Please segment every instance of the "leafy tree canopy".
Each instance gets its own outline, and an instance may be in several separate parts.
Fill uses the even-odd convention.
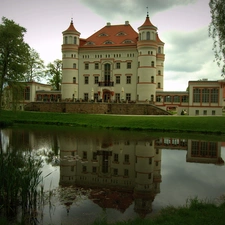
[[[58,90],[62,89],[61,88],[62,74],[62,60],[57,59],[53,62],[48,64],[47,67],[46,74],[49,78],[48,80],[50,85],[51,84],[53,88],[53,89]]]
[[[27,59],[27,70],[25,74],[25,81],[29,82],[30,81],[38,81],[45,76],[45,69],[44,62],[40,57],[39,53],[37,52],[32,48],[30,48],[29,51],[29,55]]]
[[[209,4],[211,15],[211,22],[209,28],[209,34],[213,39],[214,43],[213,48],[215,55],[215,61],[217,62],[218,66],[221,66],[222,76],[225,76],[225,4],[224,0],[210,0]]]
[[[0,26],[0,110],[2,105],[2,98],[3,88],[10,83],[24,80],[24,74],[27,70],[27,65],[26,61],[29,56],[29,45],[24,42],[24,34],[26,33],[26,29],[17,24],[12,20],[6,19],[8,18],[3,17]]]

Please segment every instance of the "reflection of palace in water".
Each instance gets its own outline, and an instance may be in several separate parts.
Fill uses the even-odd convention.
[[[134,202],[134,211],[143,216],[152,211],[152,203],[157,193],[160,193],[161,173],[161,158],[162,150],[171,149],[187,150],[186,162],[211,163],[220,165],[225,163],[221,157],[221,143],[181,139],[163,138],[148,141],[144,140],[140,141],[118,141],[107,139],[91,139],[87,138],[82,140],[75,137],[64,137],[60,140],[60,156],[61,160],[60,167],[60,185],[76,185],[77,187],[88,188],[92,190],[90,196],[91,200],[103,208],[113,208],[123,212]]]

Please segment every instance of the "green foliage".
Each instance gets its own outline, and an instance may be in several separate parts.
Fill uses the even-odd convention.
[[[58,59],[56,59],[53,63],[49,63],[47,66],[46,75],[50,78],[48,79],[49,83],[50,84],[51,84],[54,90],[59,90],[61,89],[62,73],[62,61]]]
[[[3,17],[2,20],[2,24],[0,24],[0,110],[2,103],[2,95],[4,87],[11,81],[12,82],[24,80],[24,74],[27,70],[27,66],[26,61],[29,55],[29,48],[28,44],[24,42],[24,34],[26,33],[26,29],[20,26],[13,21]]]
[[[222,67],[222,75],[225,76],[225,28],[225,7],[224,0],[210,0],[209,4],[210,8],[211,16],[211,22],[209,28],[209,34],[213,39],[214,43],[213,48],[215,56],[215,59],[218,65]],[[221,64],[222,61],[222,66]]]
[[[44,71],[45,69],[44,62],[40,57],[39,53],[38,53],[32,48],[30,48],[29,51],[29,55],[27,61],[27,67],[28,65],[27,72],[25,74],[25,80],[26,82],[33,81],[38,81],[45,76],[45,72]]]

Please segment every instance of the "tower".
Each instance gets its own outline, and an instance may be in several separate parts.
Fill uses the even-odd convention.
[[[79,51],[80,34],[75,28],[73,24],[73,20],[71,20],[70,27],[69,25],[68,29],[62,32],[63,36],[62,53],[62,62],[63,66],[62,71],[62,99],[72,99],[76,100],[79,96],[78,95],[78,82],[79,84],[78,75],[79,64],[78,49]]]
[[[164,44],[159,38],[157,32],[157,28],[151,22],[149,18],[148,13],[145,22],[138,28],[139,36],[137,44],[138,58],[138,64],[137,95],[137,100],[141,102],[142,101],[148,101],[155,102],[155,94],[157,89],[163,91],[163,71],[164,53],[163,55],[164,48]]]

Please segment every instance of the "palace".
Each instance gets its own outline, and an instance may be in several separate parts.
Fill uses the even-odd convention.
[[[186,91],[164,91],[164,62],[165,58],[164,49],[164,44],[159,37],[156,26],[152,24],[147,13],[145,20],[136,33],[127,20],[124,24],[116,25],[109,23],[86,39],[80,38],[80,32],[77,31],[72,20],[68,28],[62,32],[63,38],[62,49],[62,80],[61,91],[52,91],[50,85],[42,84],[32,81],[27,83],[24,92],[24,98],[19,107],[26,110],[50,111],[78,113],[87,113],[138,114],[143,114],[148,115],[152,114],[163,115],[170,109],[176,110],[177,115],[186,114],[193,116],[197,115],[210,116],[215,115],[222,116],[222,112],[225,107],[225,79],[209,81],[208,79],[188,82]],[[12,108],[12,104],[9,97],[8,99],[5,94],[5,105],[8,109]],[[57,102],[58,105],[43,105],[42,102]]]
[[[132,28],[128,21],[121,25],[112,25],[109,23],[104,27],[86,39],[81,39],[80,34],[75,28],[72,20],[68,29],[63,32],[62,57],[63,64],[62,81],[62,99],[82,99],[85,101],[93,100],[93,101],[116,102],[144,102],[148,101],[155,102],[156,98],[156,91],[163,91],[164,59],[164,44],[159,38],[156,27],[151,23],[148,14],[145,21],[138,29],[138,33]]]

